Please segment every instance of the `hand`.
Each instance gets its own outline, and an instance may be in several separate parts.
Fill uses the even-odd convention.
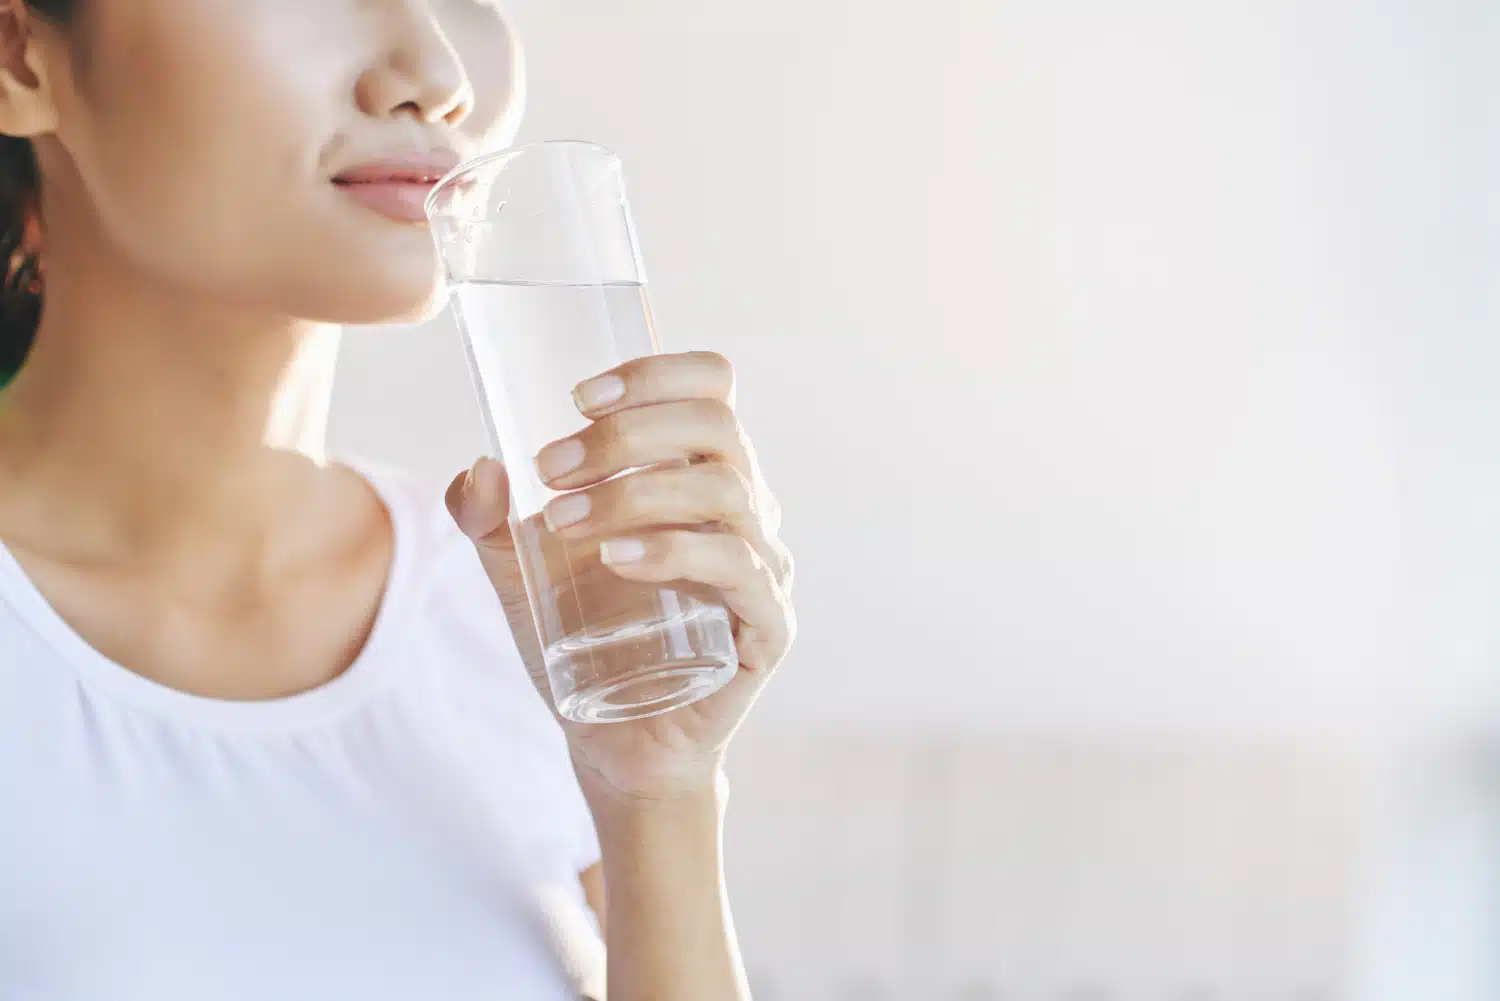
[[[791,644],[796,625],[790,599],[792,560],[778,537],[780,510],[765,486],[751,445],[732,411],[734,376],[728,361],[714,353],[652,356],[626,364],[579,385],[574,399],[590,422],[580,433],[545,447],[536,460],[549,486],[567,493],[548,504],[548,516],[563,538],[603,537],[613,560],[605,565],[623,579],[710,589],[731,611],[740,663],[738,674],[718,692],[689,706],[635,721],[585,725],[560,718],[586,795],[661,802],[710,790],[717,779],[727,743]],[[449,485],[446,502],[458,526],[471,538],[500,599],[536,688],[550,708],[553,702],[510,531],[508,478],[499,462],[484,457]],[[577,496],[589,499],[585,519],[564,525],[566,510]],[[648,467],[615,479],[607,478],[636,467]],[[681,526],[706,526],[710,531],[694,531]]]

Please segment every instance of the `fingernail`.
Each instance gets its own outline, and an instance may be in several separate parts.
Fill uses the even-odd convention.
[[[466,474],[463,489],[463,497],[470,499],[480,499],[479,487],[481,479],[480,465],[485,462],[485,457],[481,456],[474,463]]]
[[[587,494],[570,494],[553,500],[544,507],[544,518],[550,530],[556,530],[579,522],[588,516],[591,508],[591,500]]]
[[[600,557],[602,562],[607,565],[614,565],[635,562],[643,558],[645,554],[645,545],[637,539],[617,539],[601,543],[600,550]]]
[[[606,407],[622,398],[626,389],[624,380],[613,374],[597,377],[579,384],[573,391],[574,399],[580,410],[586,412]]]
[[[584,456],[583,444],[574,437],[550,445],[543,449],[536,458],[537,467],[544,480],[551,480],[561,476],[575,469],[582,463]]]

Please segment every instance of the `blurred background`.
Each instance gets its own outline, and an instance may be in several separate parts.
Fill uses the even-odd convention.
[[[787,512],[785,534],[798,556],[799,644],[733,753],[729,883],[759,1001],[1495,1001],[1500,998],[1500,338],[1500,5],[1492,0],[772,0],[734,5],[683,0],[509,0],[527,51],[530,102],[520,139],[591,138],[622,153],[663,346],[722,350],[738,364],[741,414]],[[422,327],[350,331],[343,350],[331,445],[397,461],[442,484],[487,448],[457,334],[446,317]]]

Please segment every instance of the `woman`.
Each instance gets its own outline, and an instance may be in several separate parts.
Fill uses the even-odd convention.
[[[351,192],[349,177],[423,164],[430,170],[510,142],[521,108],[520,60],[506,19],[491,5],[467,0],[0,0],[0,123],[10,262],[0,356],[18,369],[0,396],[0,990],[4,999],[430,999],[595,997],[720,999],[748,997],[723,894],[719,852],[724,747],[790,643],[789,566],[752,453],[733,419],[729,365],[713,354],[665,356],[625,366],[579,389],[588,429],[540,457],[582,456],[553,482],[591,496],[586,530],[611,540],[615,572],[632,581],[686,580],[718,590],[736,615],[742,670],[726,689],[693,706],[639,722],[590,726],[561,723],[526,679],[542,677],[506,522],[507,482],[498,462],[483,459],[451,482],[442,506],[405,476],[362,460],[324,455],[324,427],[340,325],[420,319],[432,311],[439,279],[430,233],[404,216],[423,191]],[[690,475],[639,473],[603,484],[614,472],[674,457],[693,459]]]

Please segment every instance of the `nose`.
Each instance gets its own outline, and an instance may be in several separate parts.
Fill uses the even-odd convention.
[[[444,122],[457,127],[474,107],[473,87],[457,52],[428,0],[400,0],[381,6],[389,12],[389,31],[381,60],[361,74],[357,86],[357,98],[362,111],[372,116],[383,117],[409,114],[426,123]]]

